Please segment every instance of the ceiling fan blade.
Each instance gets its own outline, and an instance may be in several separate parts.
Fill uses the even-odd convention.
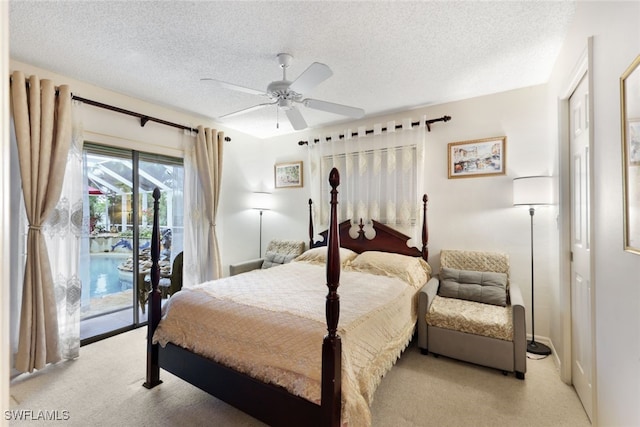
[[[307,124],[302,115],[300,111],[296,107],[292,107],[289,109],[285,110],[287,116],[292,126],[296,130],[301,130],[306,128]]]
[[[234,84],[218,80],[211,78],[202,78],[201,81],[212,81],[216,83],[225,88],[255,95],[268,96],[266,92]]]
[[[365,113],[363,109],[319,100],[313,99],[304,99],[302,102],[306,107],[319,110],[342,115],[354,118],[362,118]]]
[[[289,86],[289,89],[300,94],[306,93],[322,82],[329,78],[333,74],[330,68],[325,64],[314,62]]]
[[[238,115],[250,112],[267,106],[271,106],[276,104],[275,102],[273,103],[264,103],[256,105],[246,108],[230,113],[226,114],[217,118],[221,119],[224,119]]]

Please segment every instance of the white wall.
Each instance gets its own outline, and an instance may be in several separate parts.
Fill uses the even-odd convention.
[[[224,219],[224,237],[221,241],[221,252],[224,274],[228,275],[228,265],[238,262],[259,257],[259,212],[251,207],[251,193],[255,191],[266,191],[272,193],[272,209],[263,213],[262,224],[262,254],[271,239],[275,238],[307,241],[308,184],[301,188],[274,189],[274,164],[285,161],[302,160],[306,161],[306,150],[288,142],[274,139],[266,140],[238,137],[232,143],[225,146],[221,199],[221,215]],[[308,175],[302,179],[308,181]]]
[[[592,285],[595,289],[595,314],[596,380],[597,400],[595,425],[604,426],[640,426],[640,270],[640,256],[623,251],[623,206],[621,128],[619,78],[640,52],[640,2],[579,2],[573,25],[567,37],[549,84],[551,96],[548,107],[552,113],[557,111],[557,101],[582,52],[586,49],[588,37],[593,36],[593,65],[590,71],[593,79],[593,123],[594,135],[591,151],[593,159],[593,228],[592,245],[595,276]],[[556,308],[554,324],[559,324],[563,315],[561,306]]]
[[[551,173],[553,152],[546,136],[549,132],[548,117],[545,107],[547,97],[545,85],[533,87],[379,117],[347,124],[351,130],[363,125],[370,129],[374,123],[409,118],[415,121],[425,113],[428,119],[450,115],[452,121],[433,123],[431,132],[427,134],[425,187],[429,197],[430,261],[436,269],[439,265],[439,253],[442,248],[461,248],[504,251],[511,256],[512,280],[520,284],[526,302],[530,300],[530,217],[527,209],[512,207],[512,179],[521,176]],[[346,129],[345,125],[326,129],[306,131],[284,137],[235,143],[226,151],[222,198],[224,202],[225,236],[222,250],[226,273],[229,263],[257,257],[258,249],[258,212],[250,209],[246,203],[250,191],[262,183],[273,187],[273,164],[280,161],[303,160],[307,166],[307,149],[298,145],[297,141],[311,139],[316,136]],[[503,176],[456,179],[447,179],[447,143],[491,137],[507,136],[507,173]],[[558,237],[555,223],[556,207],[539,209],[535,216],[536,300],[536,337],[549,337],[549,295],[556,292],[557,280],[549,272],[557,268],[553,246]],[[301,189],[274,189],[275,209],[264,214],[263,244],[276,237],[308,240],[308,226],[309,170],[305,168],[305,186]]]

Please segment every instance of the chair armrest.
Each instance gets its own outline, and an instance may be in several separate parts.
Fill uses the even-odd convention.
[[[229,266],[230,276],[233,276],[242,273],[261,268],[265,258],[256,259],[250,260],[235,264]]]
[[[420,289],[418,301],[418,317],[417,321],[418,331],[418,347],[425,350],[427,349],[427,332],[426,315],[433,300],[437,294],[439,284],[439,280],[437,276],[434,276]]]
[[[424,310],[425,315],[431,303],[437,294],[438,289],[439,285],[439,278],[436,276],[434,276],[420,289],[419,294],[419,310]]]
[[[511,283],[509,287],[509,292],[512,309],[514,334],[513,338],[514,346],[514,363],[516,372],[525,373],[526,371],[526,353],[527,349],[526,332],[525,306],[520,287],[518,285]]]

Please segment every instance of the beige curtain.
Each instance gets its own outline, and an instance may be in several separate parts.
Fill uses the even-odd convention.
[[[203,195],[204,208],[203,213],[208,226],[207,236],[200,250],[206,254],[206,262],[200,266],[202,273],[201,281],[217,279],[222,275],[221,263],[216,232],[216,221],[221,183],[224,134],[214,129],[198,126],[198,131],[195,150],[197,171]]]
[[[12,74],[11,97],[26,213],[29,224],[27,239],[27,252],[20,323],[19,343],[15,363],[16,369],[23,372],[32,372],[60,359],[56,301],[52,276],[46,244],[41,228],[49,215],[55,208],[60,197],[71,139],[72,128],[71,113],[71,93],[68,86],[60,86],[58,97],[52,81],[40,80],[35,76],[30,77],[27,90],[24,73],[17,71]]]

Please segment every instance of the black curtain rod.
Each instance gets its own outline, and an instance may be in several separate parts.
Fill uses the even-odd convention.
[[[430,124],[441,121],[444,122],[451,120],[451,116],[445,116],[435,119],[426,120],[425,123],[428,131],[430,132],[431,130]],[[297,143],[301,146],[304,145],[308,145],[308,141],[302,141],[302,140]],[[374,132],[373,128],[365,131],[366,136]],[[395,125],[395,129],[400,129],[404,125],[400,124]],[[411,125],[412,127],[420,124],[419,120],[418,122],[412,122]],[[344,139],[346,135],[341,134],[337,137],[340,139]],[[351,135],[353,137],[358,135],[358,132],[352,132]],[[326,141],[331,141],[332,138],[330,136],[326,137]],[[320,142],[320,139],[314,139],[313,142],[316,143]],[[384,132],[388,129],[384,127],[380,130]]]
[[[198,133],[198,129],[191,128],[191,127],[167,121],[146,115],[103,103],[78,96],[72,94],[72,99],[80,101],[86,104],[90,105],[139,118],[141,127],[144,127],[148,121],[156,122],[165,125],[184,130],[189,130]],[[226,136],[224,141],[231,141],[230,137]]]
[[[189,130],[198,133],[198,129],[183,125],[167,121],[146,115],[128,110],[118,107],[92,100],[75,95],[72,92],[72,99],[80,101],[86,104],[105,109],[139,118],[141,127],[145,126],[147,122],[151,121],[183,130]],[[226,136],[223,140],[227,141],[231,141],[230,137]],[[58,89],[56,89],[56,95],[60,94],[59,93]],[[12,77],[10,77],[10,84],[12,84]],[[25,84],[29,84],[28,79]]]

